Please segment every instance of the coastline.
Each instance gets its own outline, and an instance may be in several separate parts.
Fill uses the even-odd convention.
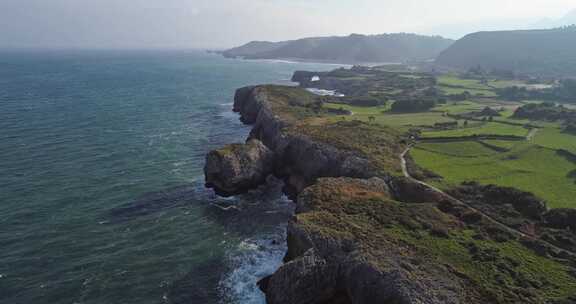
[[[263,176],[274,175],[285,182],[284,192],[291,198],[296,206],[296,214],[287,227],[287,252],[282,266],[272,275],[262,279],[258,284],[266,295],[267,303],[323,303],[327,301],[342,303],[371,303],[391,300],[407,303],[480,303],[490,302],[493,295],[482,286],[469,286],[470,274],[455,270],[449,256],[444,256],[441,250],[429,252],[429,244],[418,250],[398,251],[399,244],[420,247],[422,241],[403,235],[409,231],[425,235],[427,241],[444,242],[453,238],[469,238],[463,227],[481,234],[486,227],[507,233],[480,216],[470,227],[465,213],[454,203],[452,198],[402,176],[399,154],[406,148],[401,135],[387,128],[378,128],[362,122],[341,122],[317,125],[323,114],[314,105],[314,99],[296,87],[252,86],[237,90],[233,110],[239,113],[241,121],[252,126],[247,144],[213,151],[208,155],[205,169],[207,185],[226,195],[242,193],[263,183]],[[438,257],[442,264],[422,258],[421,250]],[[374,213],[383,212],[383,218],[374,223],[372,219]],[[536,258],[537,254],[526,248],[523,254],[530,258]],[[509,241],[514,244],[526,241],[512,236]],[[354,207],[353,201],[370,207]],[[491,236],[486,235],[487,240],[478,243],[491,242]],[[304,286],[318,286],[312,291]],[[510,292],[504,288],[498,292]],[[458,253],[466,256],[471,253]]]
[[[227,59],[241,60],[252,61],[269,62],[274,63],[300,63],[321,64],[339,66],[347,68],[351,67],[355,65],[369,66],[370,67],[384,65],[402,65],[406,63],[398,62],[369,62],[357,61],[353,62],[332,60],[312,59],[307,59],[290,57],[272,58],[250,58],[240,57],[224,56],[223,54],[216,52],[217,53],[212,52],[211,54],[215,54]]]

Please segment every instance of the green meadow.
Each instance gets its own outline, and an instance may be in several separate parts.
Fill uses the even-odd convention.
[[[435,130],[421,132],[423,138],[447,137],[458,137],[478,135],[499,135],[503,136],[507,135],[518,136],[522,137],[528,134],[529,130],[521,126],[512,125],[495,122],[483,122],[469,121],[468,126],[464,126],[461,120],[458,128],[449,130],[440,130],[442,131]]]
[[[473,79],[463,79],[451,75],[438,77],[438,87],[451,95],[467,91],[474,95],[480,93],[485,97],[437,105],[429,112],[411,113],[393,113],[389,111],[391,102],[384,106],[374,107],[362,107],[331,103],[324,104],[324,108],[349,110],[353,115],[334,115],[327,118],[332,121],[347,120],[359,120],[378,125],[390,126],[405,132],[414,128],[419,129],[421,138],[426,139],[491,135],[525,137],[531,132],[531,128],[524,125],[537,126],[534,137],[529,140],[519,139],[515,140],[489,139],[448,142],[431,142],[421,141],[412,149],[411,154],[417,165],[436,173],[443,178],[427,181],[443,188],[449,188],[466,181],[476,181],[482,184],[493,184],[513,187],[533,193],[547,201],[549,207],[576,207],[576,165],[569,155],[558,151],[563,150],[576,154],[576,135],[564,133],[560,123],[533,121],[514,118],[513,114],[516,108],[532,101],[503,101],[493,97],[496,88],[524,84],[518,81],[490,80],[486,83]],[[495,116],[491,120],[474,120],[456,119],[450,116],[482,111],[486,106],[499,111],[500,116]],[[437,123],[454,122],[458,122],[457,127],[450,129],[440,129],[433,127]]]
[[[443,180],[434,182],[441,187],[449,187],[457,185],[465,181],[476,181],[483,184],[493,184],[513,187],[533,193],[547,201],[549,207],[555,208],[564,207],[576,207],[576,180],[573,176],[576,164],[555,150],[528,143],[511,143],[506,147],[512,150],[505,152],[498,152],[473,141],[466,141],[462,142],[419,144],[410,152],[417,164],[442,176]]]
[[[438,84],[439,88],[447,94],[460,94],[466,92],[466,91],[475,96],[495,97],[496,95],[492,88],[482,83],[478,80],[474,79],[463,79],[456,76],[450,75],[446,75],[438,78]]]
[[[522,142],[518,141],[496,140],[482,140],[481,142],[490,147],[497,148],[495,149],[509,150],[516,146],[520,144],[522,144]]]
[[[550,148],[555,149],[562,149],[570,152],[576,154],[576,135],[563,132],[560,126],[556,126],[554,127],[546,127],[542,129],[535,135],[534,139],[534,143],[541,146]]]
[[[389,126],[398,127],[401,129],[407,129],[413,126],[430,126],[436,123],[455,121],[451,118],[443,116],[441,112],[402,113],[395,113],[389,112],[390,106],[368,107],[362,107],[331,103],[326,103],[323,107],[334,109],[344,109],[352,112],[352,115],[340,115],[331,117],[332,120],[353,120],[370,121],[370,117],[374,118],[373,123]]]

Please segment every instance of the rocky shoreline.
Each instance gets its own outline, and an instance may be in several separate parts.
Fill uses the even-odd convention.
[[[243,193],[264,183],[270,174],[285,181],[284,192],[296,203],[296,216],[288,223],[287,234],[288,251],[283,264],[274,274],[258,282],[269,304],[301,303],[572,303],[548,301],[552,299],[565,299],[564,294],[546,298],[533,289],[542,288],[561,290],[567,286],[542,278],[527,277],[533,268],[523,269],[523,261],[514,260],[515,255],[502,250],[490,251],[505,242],[533,260],[545,259],[519,244],[511,235],[497,241],[492,236],[502,237],[503,231],[465,210],[450,209],[450,199],[402,176],[399,155],[406,146],[406,140],[393,130],[371,126],[357,121],[325,121],[319,100],[299,88],[272,86],[252,86],[236,90],[233,110],[239,113],[242,122],[254,126],[246,143],[230,145],[208,153],[205,167],[206,185],[225,196]],[[484,267],[493,267],[486,282],[479,282]],[[561,271],[567,285],[574,278]],[[472,270],[466,263],[475,263]]]
[[[305,188],[313,183],[316,178],[323,177],[337,177],[342,176],[362,178],[368,178],[377,176],[376,170],[369,161],[360,154],[349,151],[344,151],[322,142],[314,140],[308,136],[287,130],[298,124],[292,117],[284,117],[274,112],[273,105],[269,100],[270,88],[266,86],[244,87],[236,91],[234,101],[233,111],[239,113],[242,122],[253,126],[246,144],[230,145],[218,150],[208,153],[205,171],[207,186],[213,188],[221,195],[235,195],[257,187],[263,183],[267,175],[272,174],[286,182],[286,192],[293,198]]]

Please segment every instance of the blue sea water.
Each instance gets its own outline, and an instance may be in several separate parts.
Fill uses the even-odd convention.
[[[294,69],[329,70],[335,66],[322,64],[231,60],[197,51],[0,51],[0,303],[20,304],[65,303],[264,303],[263,297],[255,285],[256,280],[276,270],[284,253],[283,226],[291,211],[291,205],[280,193],[278,187],[269,187],[250,194],[226,199],[217,197],[203,186],[202,168],[206,152],[227,143],[243,141],[249,131],[230,110],[234,89],[245,85],[264,83],[288,83]]]

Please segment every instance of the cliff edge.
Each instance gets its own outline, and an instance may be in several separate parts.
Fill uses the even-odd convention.
[[[265,175],[272,174],[286,182],[285,190],[296,203],[296,215],[289,223],[287,237],[288,249],[284,264],[275,273],[258,283],[270,304],[329,303],[573,303],[576,299],[576,261],[550,248],[511,233],[479,213],[454,202],[453,198],[434,191],[402,176],[400,156],[406,147],[406,139],[394,129],[358,121],[337,119],[323,108],[321,98],[300,88],[267,85],[242,88],[235,93],[234,111],[239,112],[242,122],[253,125],[247,144],[237,144],[209,153],[205,169],[207,185],[220,193],[232,194],[248,190],[265,182]],[[534,221],[546,217],[545,210],[525,211],[522,203],[514,203],[518,195],[492,188],[471,188],[461,192],[472,200],[478,199],[487,205],[498,204],[517,212],[521,221]],[[489,201],[490,193],[503,193],[497,202]],[[522,195],[523,200],[530,202],[537,199]]]

